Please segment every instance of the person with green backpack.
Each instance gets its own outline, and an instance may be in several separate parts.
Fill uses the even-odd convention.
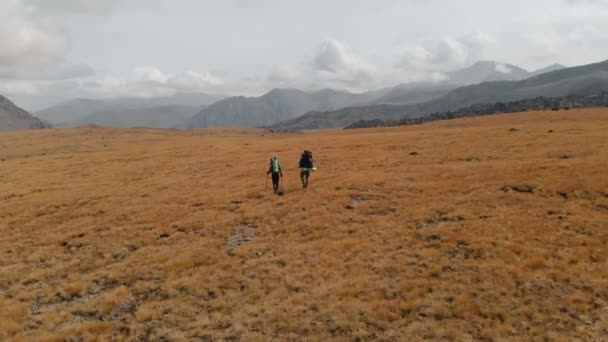
[[[277,158],[278,157],[274,157],[270,159],[270,166],[268,171],[267,174],[272,174],[272,178],[274,193],[277,194],[279,193],[279,186],[280,180],[283,176],[282,170],[279,162]]]

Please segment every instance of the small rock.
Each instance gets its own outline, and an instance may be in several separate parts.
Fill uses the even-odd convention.
[[[345,207],[350,210],[351,210],[355,209],[363,204],[365,200],[365,198],[357,196],[358,197],[354,197],[350,204],[349,204]]]
[[[257,257],[259,257],[263,256],[263,252],[262,252],[258,250],[256,254]]]
[[[508,131],[511,132],[517,132],[520,130],[516,128],[512,128]]]
[[[470,249],[470,245],[467,242],[463,241],[457,241],[457,248],[462,249]]]
[[[515,185],[517,186],[506,185],[501,188],[501,190],[506,192],[513,191],[519,192],[522,193],[534,193],[534,191],[536,187],[532,185],[529,185],[525,184],[523,185]]]
[[[162,238],[169,238],[170,236],[170,234],[166,233],[161,233],[159,237]]]
[[[411,156],[418,156],[421,154],[418,152],[414,151],[408,154]]]
[[[441,238],[437,235],[430,235],[424,238],[425,241],[434,241],[441,240]]]
[[[549,130],[548,133],[554,133],[554,130]]]

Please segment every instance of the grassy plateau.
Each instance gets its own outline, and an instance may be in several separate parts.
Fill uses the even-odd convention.
[[[278,341],[289,340],[384,341],[421,340],[490,341],[513,340],[595,341],[608,339],[608,109],[586,109],[557,112],[536,112],[454,120],[407,127],[278,135],[251,129],[176,131],[169,130],[83,128],[0,133],[0,341]],[[284,167],[284,196],[275,196],[265,188],[269,157],[277,155]],[[304,148],[313,151],[318,171],[312,175],[309,189],[300,187],[298,160]]]

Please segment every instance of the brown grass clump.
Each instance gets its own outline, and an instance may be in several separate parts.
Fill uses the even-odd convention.
[[[7,133],[0,134],[0,340],[30,341],[97,340],[259,340],[603,340],[608,334],[608,230],[608,112],[600,108],[564,112],[537,112],[436,122],[420,126],[349,131],[330,131],[302,134],[272,134],[259,130],[215,130],[181,131],[88,128]],[[284,197],[265,192],[267,159],[277,154],[285,171]],[[300,188],[297,164],[302,149],[313,150],[319,171],[312,175],[310,189]]]

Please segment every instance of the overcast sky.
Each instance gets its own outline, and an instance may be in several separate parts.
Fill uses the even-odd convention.
[[[159,96],[182,92],[258,95],[274,87],[293,87],[305,89],[330,88],[364,91],[405,82],[441,79],[443,73],[468,66],[478,60],[495,60],[520,66],[532,70],[556,63],[572,66],[608,59],[608,0],[522,0],[500,1],[476,0],[112,0],[0,0],[0,93],[12,99],[26,109],[35,110],[73,97]]]

